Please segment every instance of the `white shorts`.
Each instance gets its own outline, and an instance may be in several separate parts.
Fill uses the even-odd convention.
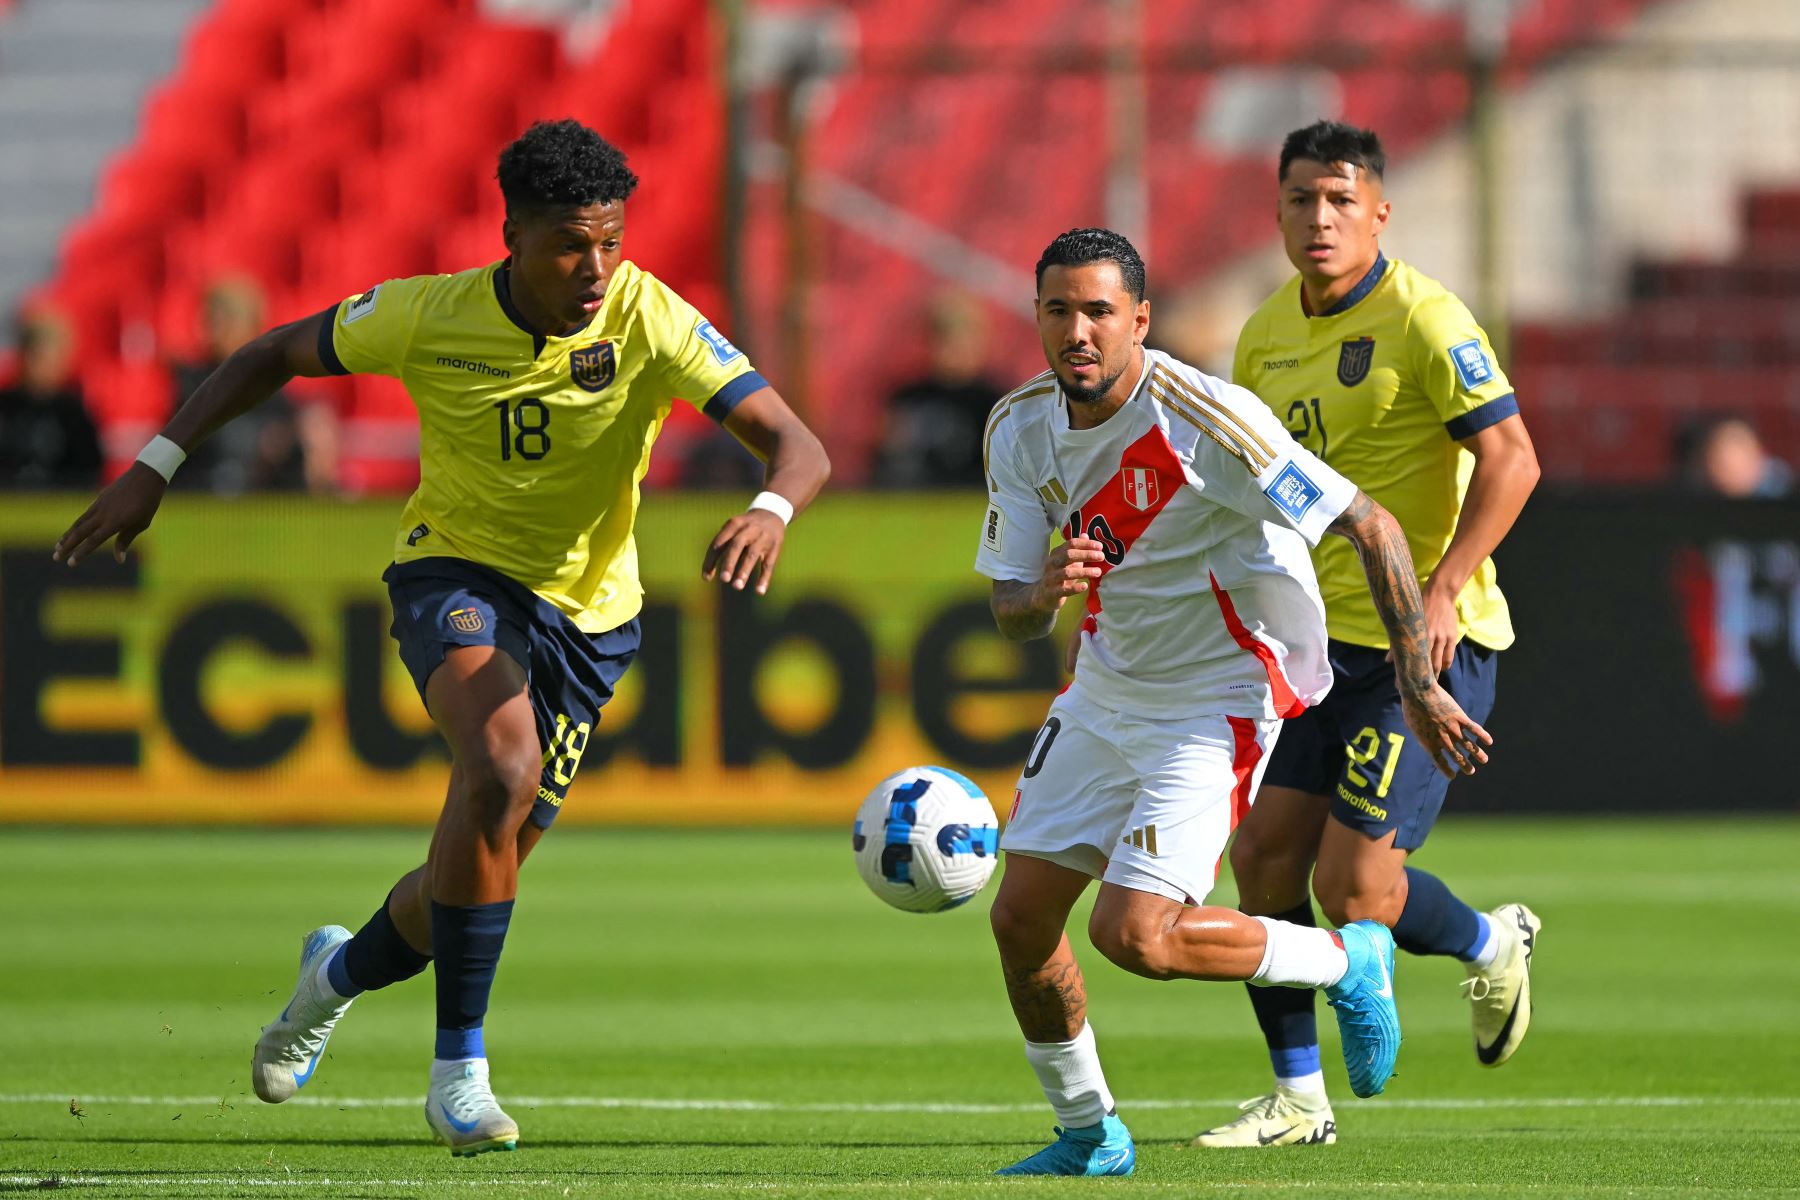
[[[1157,720],[1102,709],[1073,686],[1057,698],[1032,745],[1000,844],[1003,850],[1038,857],[1109,882],[1197,905],[1215,884],[1218,865],[1230,835],[1249,808],[1279,731],[1280,721],[1216,715]]]

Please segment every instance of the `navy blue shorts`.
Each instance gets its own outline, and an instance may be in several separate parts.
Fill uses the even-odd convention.
[[[384,573],[395,617],[390,633],[423,701],[429,678],[452,647],[482,645],[497,647],[524,668],[545,762],[531,819],[540,828],[549,828],[563,802],[600,713],[640,647],[640,624],[636,618],[599,635],[582,632],[565,614],[524,586],[491,569],[458,558],[437,557],[390,565]]]
[[[1441,810],[1450,780],[1440,773],[1404,721],[1393,669],[1385,651],[1332,640],[1328,647],[1335,681],[1322,703],[1285,722],[1263,778],[1263,786],[1279,786],[1330,797],[1332,818],[1376,840],[1396,829],[1395,847],[1410,851],[1422,846]],[[1457,644],[1452,663],[1439,681],[1472,720],[1485,726],[1495,701],[1498,652],[1464,639]]]

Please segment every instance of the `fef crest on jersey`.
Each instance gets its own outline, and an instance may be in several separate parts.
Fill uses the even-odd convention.
[[[1156,506],[1158,495],[1157,471],[1145,468],[1128,468],[1122,472],[1125,502],[1138,511],[1147,511]]]
[[[602,341],[591,345],[574,349],[570,355],[570,368],[573,381],[584,390],[597,393],[603,390],[613,381],[616,371],[616,357],[612,341]]]
[[[1348,388],[1363,382],[1371,369],[1375,342],[1373,338],[1364,337],[1342,342],[1337,372],[1338,381]]]

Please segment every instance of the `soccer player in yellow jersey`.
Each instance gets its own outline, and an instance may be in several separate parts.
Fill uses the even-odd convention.
[[[1434,670],[1471,719],[1485,723],[1493,706],[1497,658],[1515,636],[1490,555],[1511,526],[1539,477],[1536,457],[1512,392],[1485,334],[1461,302],[1439,284],[1379,249],[1391,206],[1383,194],[1384,153],[1375,133],[1321,121],[1288,136],[1280,155],[1278,219],[1287,254],[1299,273],[1255,311],[1239,338],[1233,381],[1257,393],[1299,440],[1399,519],[1418,570]],[[1505,1063],[1526,1033],[1530,1017],[1529,966],[1540,921],[1520,903],[1480,914],[1406,859],[1423,844],[1442,806],[1452,770],[1418,743],[1402,719],[1392,656],[1352,547],[1329,538],[1312,552],[1326,611],[1334,682],[1322,703],[1285,723],[1253,807],[1240,828],[1230,856],[1244,912],[1314,924],[1307,880],[1333,925],[1368,918],[1390,926],[1402,950],[1457,957],[1466,963],[1477,1056],[1486,1067]],[[1195,1138],[1203,1147],[1330,1143],[1337,1132],[1322,1080],[1311,992],[1252,987],[1251,999],[1270,1049],[1276,1087],[1245,1105],[1244,1115]]]
[[[641,594],[632,531],[650,450],[676,396],[702,407],[767,463],[766,490],[726,523],[703,555],[703,577],[766,592],[792,515],[814,498],[830,471],[822,445],[727,339],[667,286],[622,257],[625,205],[638,182],[618,150],[575,121],[536,124],[499,156],[507,259],[456,274],[388,280],[312,317],[272,330],[229,357],[59,541],[54,554],[72,565],[116,535],[117,556],[150,524],[171,474],[194,445],[295,377],[366,371],[401,378],[421,414],[421,483],[405,508],[386,575],[401,656],[454,757],[446,799],[424,865],[403,877],[357,935],[330,925],[306,935],[294,997],[256,1043],[252,1081],[262,1100],[280,1103],[311,1079],[336,1021],[358,994],[413,976],[435,961],[438,1033],[425,1108],[432,1131],[458,1155],[516,1146],[518,1127],[493,1098],[481,1030],[524,859],[560,810],[599,712],[638,649]]]

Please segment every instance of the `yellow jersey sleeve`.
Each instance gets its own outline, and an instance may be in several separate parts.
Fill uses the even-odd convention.
[[[638,301],[640,316],[648,342],[653,366],[668,394],[687,401],[721,424],[741,400],[769,384],[752,366],[745,354],[721,334],[701,313],[666,285],[646,271]]]
[[[1255,391],[1250,375],[1252,355],[1250,348],[1260,324],[1260,312],[1250,318],[1240,332],[1234,351],[1230,383]]]
[[[1417,381],[1452,439],[1460,441],[1519,412],[1513,389],[1498,364],[1490,342],[1467,308],[1453,295],[1445,291],[1412,309],[1406,332],[1406,351]]]
[[[389,279],[339,303],[320,331],[318,354],[326,368],[336,374],[374,374],[401,377],[429,285],[437,276]]]

